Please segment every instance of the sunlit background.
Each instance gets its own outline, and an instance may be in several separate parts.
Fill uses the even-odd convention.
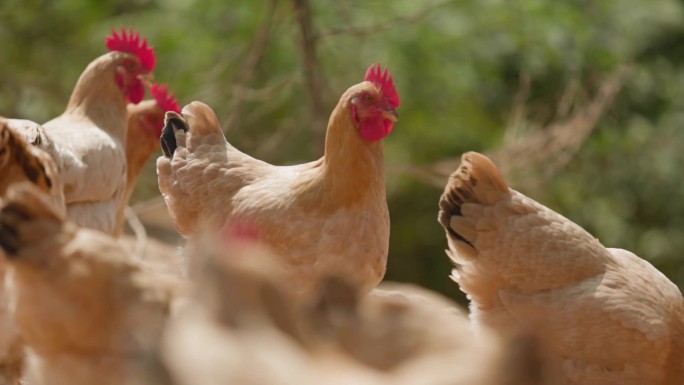
[[[44,122],[62,112],[79,74],[91,60],[105,52],[104,38],[114,27],[131,26],[149,39],[157,54],[156,80],[169,84],[182,105],[198,99],[210,105],[218,113],[229,142],[253,156],[275,164],[301,163],[321,157],[326,121],[343,90],[362,80],[366,67],[377,61],[389,66],[401,95],[400,122],[384,142],[391,223],[391,246],[386,279],[415,282],[463,300],[456,284],[450,282],[445,236],[436,220],[438,200],[448,173],[456,169],[460,155],[469,149],[488,153],[501,166],[511,186],[531,196],[585,227],[607,246],[627,248],[650,261],[682,287],[684,283],[684,99],[684,1],[667,0],[593,0],[553,1],[543,0],[369,1],[365,0],[153,1],[4,0],[0,6],[0,115]],[[157,186],[153,157],[146,168],[132,201],[151,235],[176,243],[147,209],[165,210]]]

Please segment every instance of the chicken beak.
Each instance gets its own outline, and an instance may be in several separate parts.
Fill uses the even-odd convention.
[[[397,122],[398,120],[398,115],[395,109],[391,108],[388,108],[390,109],[383,110],[382,114],[384,119],[385,119],[389,120],[393,122]]]
[[[151,71],[150,73],[137,75],[139,76],[138,77],[143,83],[146,87],[150,87],[153,83],[154,79],[154,75]]]

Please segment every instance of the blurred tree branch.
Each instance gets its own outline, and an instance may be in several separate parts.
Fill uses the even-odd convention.
[[[366,26],[351,26],[343,28],[332,29],[322,32],[312,37],[316,40],[322,40],[341,35],[347,35],[364,36],[373,34],[393,28],[400,25],[414,23],[426,17],[434,10],[447,4],[455,2],[455,0],[441,0],[433,2],[417,12],[412,14],[404,15],[393,18],[380,23]]]
[[[317,56],[317,42],[316,35],[313,24],[313,16],[311,6],[308,0],[293,0],[294,9],[299,27],[301,36],[301,49],[303,58],[304,70],[304,75],[308,92],[311,109],[311,118],[314,137],[314,146],[319,147],[319,144],[323,142],[326,127],[325,122],[323,93],[321,92],[322,78],[320,70],[320,65]]]
[[[506,139],[503,147],[485,153],[497,164],[504,176],[516,184],[519,190],[532,189],[552,177],[570,162],[610,106],[621,89],[624,79],[632,70],[631,65],[623,65],[603,80],[593,98],[580,107],[576,107],[572,113],[570,105],[575,104],[578,91],[578,82],[571,82],[560,99],[555,121],[546,126],[531,130],[525,135],[512,135],[506,130]],[[424,166],[411,166],[403,170],[426,183],[439,188],[443,187],[449,175],[459,167],[460,156]],[[528,92],[529,82],[524,74],[521,77],[521,87],[514,101],[510,123],[515,131],[521,123],[525,112],[524,101]]]
[[[234,73],[229,84],[232,84],[231,90],[233,95],[228,108],[225,113],[224,120],[224,129],[229,130],[240,123],[242,109],[247,93],[245,91],[252,82],[256,69],[263,58],[269,41],[271,29],[279,0],[270,0],[267,12],[263,22],[256,33],[250,49],[239,70]]]

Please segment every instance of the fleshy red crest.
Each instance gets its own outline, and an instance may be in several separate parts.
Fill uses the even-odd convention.
[[[383,72],[380,64],[378,63],[372,65],[367,69],[364,80],[372,82],[381,89],[384,97],[394,108],[398,107],[400,103],[399,95],[398,94],[391,75],[388,71],[386,66]]]
[[[140,39],[139,33],[134,31],[131,28],[127,33],[126,28],[122,27],[120,36],[115,30],[112,30],[112,35],[107,37],[105,41],[106,47],[111,51],[118,51],[132,54],[138,57],[143,67],[149,72],[153,71],[156,64],[156,59],[153,47],[147,45],[147,39]]]
[[[143,82],[138,81],[133,84],[127,88],[127,92],[126,96],[129,102],[135,104],[140,103],[143,99],[145,95],[145,88]]]
[[[173,92],[168,93],[168,86],[163,84],[158,84],[156,83],[151,85],[150,89],[150,93],[156,101],[158,105],[164,112],[168,111],[172,111],[177,113],[181,113],[177,100],[176,100]]]

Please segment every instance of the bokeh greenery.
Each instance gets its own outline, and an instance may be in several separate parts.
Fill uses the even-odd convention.
[[[199,99],[214,107],[221,118],[229,140],[239,148],[266,161],[283,164],[309,161],[321,155],[324,123],[339,95],[349,86],[360,81],[367,66],[378,61],[389,66],[401,94],[400,120],[393,134],[384,141],[392,231],[387,279],[416,282],[459,298],[458,288],[448,280],[450,265],[442,250],[446,247],[443,231],[436,221],[437,204],[441,189],[418,179],[408,166],[423,167],[469,150],[486,151],[504,148],[516,107],[525,106],[516,132],[543,131],[554,119],[570,88],[576,90],[574,101],[588,100],[600,81],[626,63],[633,69],[623,80],[622,90],[578,151],[552,175],[536,170],[537,183],[517,183],[513,175],[510,184],[582,225],[608,246],[627,248],[649,260],[682,287],[684,279],[684,180],[681,167],[684,163],[684,2],[672,0],[565,0],[458,0],[454,1],[280,0],[249,1],[191,0],[118,0],[105,2],[77,0],[4,0],[0,6],[0,115],[44,121],[62,112],[77,77],[90,60],[104,52],[103,40],[110,30],[125,25],[139,29],[155,47],[158,59],[156,80],[170,84],[182,104]],[[133,199],[149,199],[159,195],[152,160]],[[525,97],[520,103],[521,79],[530,79]]]

